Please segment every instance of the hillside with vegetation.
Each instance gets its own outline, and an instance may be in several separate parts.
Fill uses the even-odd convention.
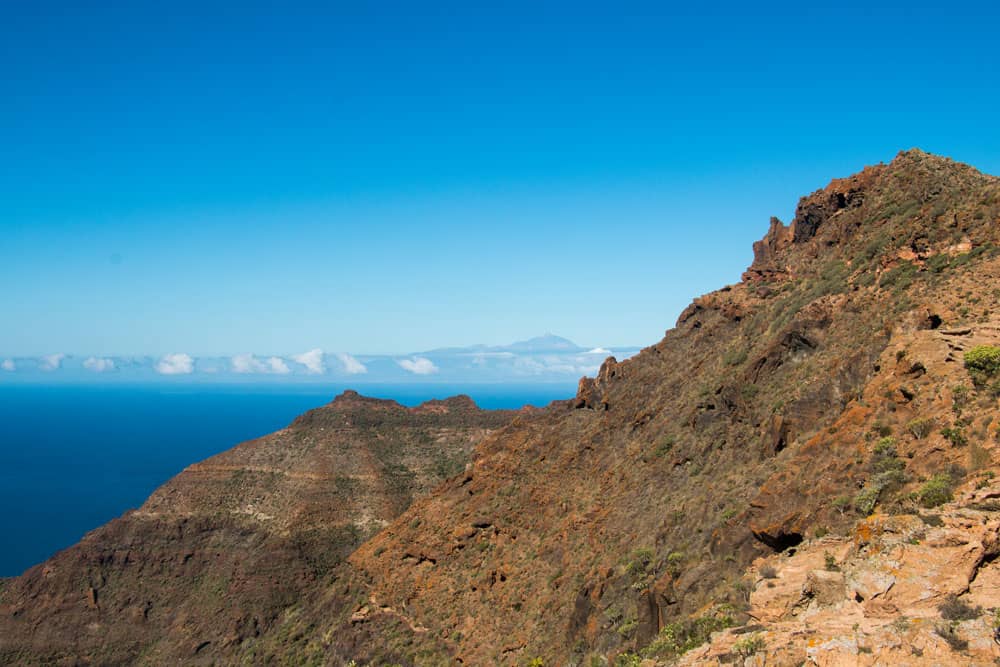
[[[995,660],[1000,546],[1000,480],[996,479],[1000,413],[1000,180],[948,159],[912,150],[804,196],[790,225],[773,218],[742,281],[695,299],[661,341],[622,363],[609,357],[595,378],[583,378],[575,397],[536,412],[503,416],[503,427],[460,434],[476,445],[463,469],[441,466],[442,484],[397,496],[380,513],[352,502],[354,487],[323,476],[291,505],[260,475],[299,480],[321,471],[283,458],[279,449],[262,447],[235,483],[223,455],[189,470],[187,481],[157,492],[143,510],[87,537],[87,560],[71,549],[8,584],[0,596],[0,656],[41,657],[40,637],[58,637],[63,658],[130,645],[130,657],[152,664],[164,656],[216,663],[599,665],[720,664],[983,664]],[[142,593],[103,602],[118,573],[96,565],[115,558],[162,575],[145,586],[171,588],[171,619],[158,624],[157,644],[142,642]],[[187,552],[207,558],[223,581],[185,576]],[[263,521],[272,516],[275,550],[254,547],[262,532],[228,522]],[[141,520],[154,534],[141,536],[144,550],[122,548],[123,530]],[[307,420],[297,425],[303,444],[328,424]],[[338,530],[346,522],[356,527],[349,537],[313,532],[316,525]],[[283,590],[263,604],[243,590]],[[300,569],[276,568],[298,547]],[[438,456],[432,446],[414,453],[414,464]],[[384,466],[371,482],[390,486]],[[194,530],[199,548],[180,547]],[[208,480],[185,490],[197,473]],[[414,416],[398,411],[402,429]],[[264,576],[272,586],[248,585]]]

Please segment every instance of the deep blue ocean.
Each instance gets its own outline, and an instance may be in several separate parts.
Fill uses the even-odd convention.
[[[187,466],[241,442],[284,427],[300,413],[328,402],[345,388],[319,385],[81,385],[43,386],[22,384],[0,386],[0,507],[4,518],[0,536],[0,576],[13,576],[79,540],[86,532],[141,504],[152,491]],[[393,399],[410,406],[428,399],[467,393],[483,408],[517,408],[525,404],[546,405],[549,401],[571,397],[576,389],[573,385],[375,385],[355,387],[361,394]]]

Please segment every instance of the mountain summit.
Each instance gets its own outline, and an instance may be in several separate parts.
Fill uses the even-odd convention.
[[[0,660],[107,664],[118,662],[381,664],[714,664],[986,664],[998,657],[991,610],[1000,607],[1000,480],[996,479],[1000,416],[1000,180],[949,160],[913,149],[803,197],[789,225],[773,218],[741,282],[695,299],[661,340],[626,361],[607,358],[595,376],[582,379],[576,396],[541,410],[485,418],[462,399],[408,410],[348,394],[320,415],[209,461],[211,480],[185,473],[156,493],[146,507],[88,535],[82,543],[8,582],[0,594]],[[349,544],[309,530],[331,512],[341,497],[354,524],[374,527]],[[424,458],[463,440],[475,445],[465,466],[444,467],[443,482],[432,487]],[[351,497],[380,498],[409,479],[413,502],[390,513]],[[363,442],[358,461],[287,454],[311,451],[332,437],[344,453]],[[401,441],[414,459],[385,459],[381,450]],[[239,451],[255,455],[231,470],[222,464]],[[288,492],[298,499],[291,505],[272,501]],[[331,474],[349,462],[358,475]]]

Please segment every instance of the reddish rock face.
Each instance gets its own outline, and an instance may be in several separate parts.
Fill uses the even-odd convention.
[[[535,412],[485,416],[460,398],[412,409],[347,394],[323,412],[308,414],[283,431],[197,465],[156,493],[143,508],[89,535],[82,543],[7,585],[0,597],[0,659],[156,660],[343,663],[462,664],[587,664],[629,652],[667,662],[729,624],[743,628],[707,644],[706,661],[766,652],[769,664],[801,664],[815,647],[791,642],[779,651],[776,634],[759,646],[739,642],[798,607],[777,581],[772,606],[765,589],[748,585],[755,559],[810,559],[795,570],[796,586],[826,607],[836,607],[845,590],[863,596],[830,625],[882,633],[863,619],[886,618],[910,598],[890,599],[870,548],[850,551],[859,577],[815,573],[821,534],[841,561],[851,535],[868,541],[867,514],[888,513],[920,522],[930,483],[968,489],[994,471],[999,417],[993,384],[973,384],[962,362],[964,352],[979,344],[1000,344],[1000,182],[969,167],[914,150],[804,197],[790,226],[774,220],[742,282],[696,299],[661,341],[625,361],[606,360],[597,378],[582,380],[576,398]],[[965,530],[985,544],[992,532],[955,520],[949,540]],[[469,466],[430,463],[441,451],[462,452]],[[746,613],[771,608],[757,630]],[[955,630],[965,639],[980,638],[972,625]],[[941,638],[947,652],[962,643]]]
[[[370,399],[348,390],[327,406],[305,413],[286,428],[193,465],[155,492],[142,507],[89,534],[78,544],[6,584],[0,595],[0,660],[4,664],[31,660],[129,664],[141,656],[149,663],[228,661],[252,644],[258,645],[258,654],[277,654],[292,648],[277,640],[273,646],[260,645],[288,611],[319,593],[333,580],[340,582],[332,597],[353,611],[356,594],[341,561],[365,539],[384,527],[416,498],[426,494],[442,480],[465,469],[477,441],[522,413],[479,410],[468,396],[428,402],[410,410],[393,401]]]

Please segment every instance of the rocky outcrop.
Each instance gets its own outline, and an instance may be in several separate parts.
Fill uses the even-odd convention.
[[[995,561],[1000,552],[1000,505],[989,501],[1000,496],[1000,486],[990,484],[984,488],[964,490],[961,501],[911,515],[874,515],[858,523],[847,536],[817,538],[799,546],[795,552],[758,559],[750,570],[749,625],[719,633],[708,644],[685,655],[681,665],[731,664],[750,628],[760,644],[756,651],[768,665],[994,664],[1000,656],[997,623],[993,610],[1000,609],[1000,568]]]

